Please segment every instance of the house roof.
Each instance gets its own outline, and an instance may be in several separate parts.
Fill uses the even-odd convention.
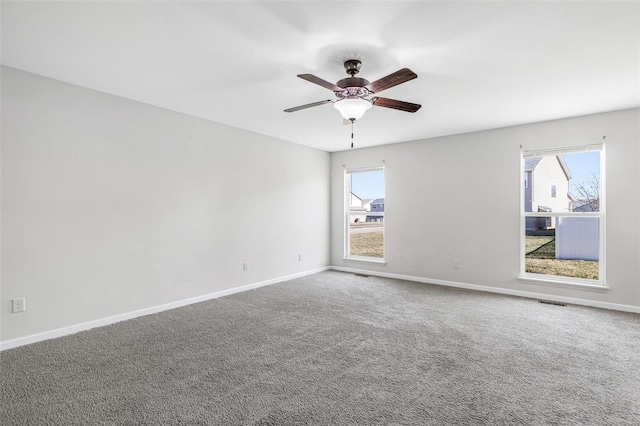
[[[525,158],[525,172],[533,171],[538,165],[544,157],[534,157],[530,158]],[[568,181],[572,176],[564,159],[562,155],[555,155]]]
[[[525,171],[532,171],[535,169],[542,159],[542,157],[536,157],[532,158],[526,158],[525,161]]]
[[[557,155],[559,156],[556,156],[568,180],[572,178],[572,176],[564,159],[562,155]]]
[[[380,199],[375,199],[370,203],[373,204],[383,204],[385,203],[384,198],[378,198]]]
[[[579,212],[591,212],[596,211],[591,203],[587,201],[583,200],[578,200],[572,203],[572,211]]]

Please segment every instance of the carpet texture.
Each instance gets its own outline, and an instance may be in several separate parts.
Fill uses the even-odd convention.
[[[0,353],[0,424],[5,425],[92,425],[99,424],[138,425],[192,424],[257,425],[330,424],[345,425],[398,424],[431,425],[640,425],[640,315],[573,306],[543,305],[534,300],[330,271],[11,350]]]

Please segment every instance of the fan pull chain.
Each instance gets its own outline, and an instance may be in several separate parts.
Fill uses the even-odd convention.
[[[354,146],[353,140],[354,138],[353,127],[355,119],[351,118],[353,119],[350,119],[351,123],[351,148],[355,147]]]

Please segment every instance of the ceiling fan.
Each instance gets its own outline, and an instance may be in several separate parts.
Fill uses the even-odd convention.
[[[417,78],[416,74],[408,68],[404,68],[371,83],[366,79],[354,76],[360,71],[362,61],[351,59],[344,62],[344,67],[349,77],[343,79],[334,84],[311,74],[299,74],[298,77],[326,88],[334,92],[337,99],[329,99],[285,109],[284,112],[292,112],[333,102],[335,108],[340,112],[343,118],[352,122],[361,118],[367,110],[374,106],[390,108],[413,113],[420,109],[422,105],[376,96],[376,94],[382,91],[411,80]]]

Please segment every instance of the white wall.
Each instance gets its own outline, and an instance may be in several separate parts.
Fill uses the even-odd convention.
[[[2,250],[0,340],[5,341],[210,293],[324,267],[329,264],[329,180],[330,157],[328,153],[7,68],[2,68],[1,246]],[[12,315],[10,300],[15,297],[26,297],[27,312]],[[242,272],[243,261],[249,262],[249,271]]]
[[[640,164],[639,159],[640,131],[640,109],[629,110],[398,144],[339,152],[332,154],[332,264],[339,267],[483,286],[640,307],[639,231],[640,219]],[[604,293],[572,288],[561,288],[520,282],[515,278],[519,273],[520,218],[519,213],[521,180],[519,159],[521,147],[525,150],[565,147],[603,142],[605,134],[607,179],[607,280],[610,290]],[[384,159],[386,175],[385,208],[385,251],[386,265],[375,265],[343,260],[343,164],[348,168],[379,166]],[[460,259],[460,269],[452,269],[452,259]]]
[[[640,306],[640,148],[640,113],[637,109],[331,154],[7,68],[2,68],[1,236],[0,342],[322,267],[329,264],[329,212],[321,205],[331,203],[331,264],[337,266],[621,304]],[[605,134],[607,155],[607,282],[611,289],[605,293],[521,283],[516,280],[519,264],[520,144],[526,150],[599,143]],[[386,266],[343,261],[343,169],[382,165],[386,161]],[[10,314],[10,299],[25,296],[27,312]],[[452,259],[460,260],[461,269],[452,269]],[[329,162],[331,157],[331,194],[329,198]],[[243,261],[249,262],[250,271],[242,272]],[[476,183],[482,177],[482,191]]]

